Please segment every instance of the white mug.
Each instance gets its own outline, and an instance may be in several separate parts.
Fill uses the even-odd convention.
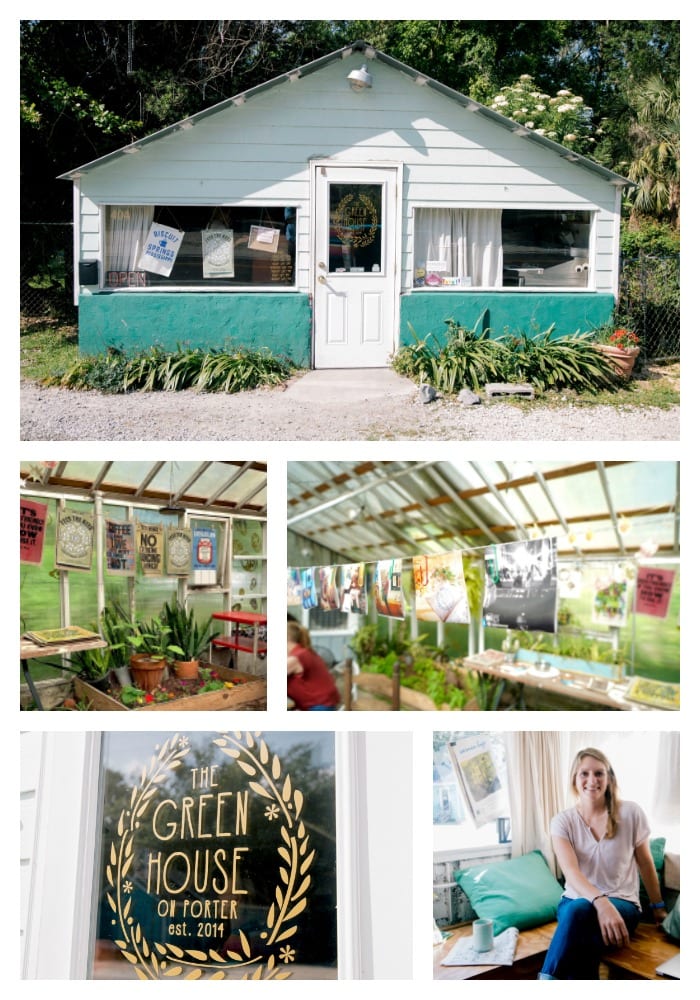
[[[479,918],[473,922],[473,942],[475,950],[479,952],[483,952],[490,951],[493,947],[493,921],[490,919],[483,919]]]

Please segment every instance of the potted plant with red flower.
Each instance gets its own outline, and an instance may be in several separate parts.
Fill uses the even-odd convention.
[[[598,332],[598,342],[595,346],[609,358],[611,364],[619,376],[625,379],[629,379],[640,351],[640,338],[636,333],[624,327],[606,327]]]

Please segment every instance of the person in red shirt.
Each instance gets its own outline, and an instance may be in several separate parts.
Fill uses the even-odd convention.
[[[311,648],[307,630],[295,621],[287,621],[288,644],[287,677],[287,695],[294,703],[296,709],[304,711],[331,711],[336,710],[341,698],[333,677],[324,660]]]

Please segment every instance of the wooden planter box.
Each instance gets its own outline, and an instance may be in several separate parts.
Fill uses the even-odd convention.
[[[90,703],[94,711],[206,711],[241,710],[253,707],[256,702],[263,702],[257,708],[264,711],[266,704],[266,680],[243,672],[224,667],[217,666],[216,671],[219,678],[225,681],[244,680],[232,688],[226,688],[162,702],[156,702],[132,708],[128,708],[110,695],[99,690],[76,676],[74,684],[75,697],[80,700],[84,699]]]

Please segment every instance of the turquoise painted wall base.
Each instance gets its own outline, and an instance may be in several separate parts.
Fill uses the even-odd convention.
[[[134,353],[157,345],[167,350],[175,350],[179,346],[222,349],[227,345],[243,346],[258,350],[266,348],[274,355],[287,358],[300,367],[311,367],[311,309],[308,295],[300,293],[166,293],[127,293],[82,294],[79,306],[79,342],[81,353],[89,355],[101,354],[111,347]]]
[[[402,296],[400,345],[415,343],[408,324],[422,340],[432,332],[441,344],[445,342],[446,320],[452,319],[470,330],[476,328],[479,333],[489,329],[493,337],[505,334],[533,336],[544,332],[554,323],[554,337],[588,332],[610,321],[615,303],[613,295],[597,293],[578,293],[502,292],[498,293],[422,291]]]

